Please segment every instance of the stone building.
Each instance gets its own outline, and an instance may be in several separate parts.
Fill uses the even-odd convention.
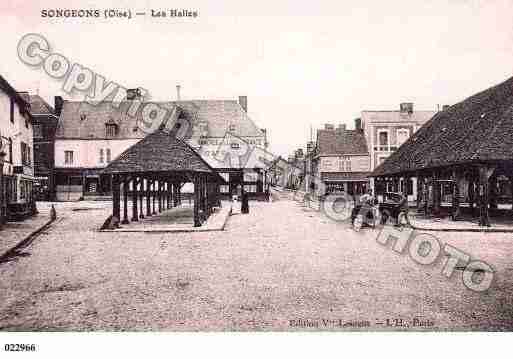
[[[0,178],[0,217],[2,222],[8,219],[22,219],[35,213],[36,209],[33,193],[34,176],[33,163],[33,138],[32,117],[29,110],[30,106],[28,96],[24,93],[19,93],[0,75],[0,136],[2,148],[2,172]]]
[[[134,116],[127,115],[134,101],[141,101],[136,91],[131,91],[127,100],[120,103],[107,101],[97,104],[90,104],[86,102],[63,101],[56,109],[62,108],[55,138],[55,158],[56,192],[58,200],[67,200],[111,198],[111,175],[103,173],[103,169],[124,151],[160,127],[166,127],[175,124],[182,127],[178,132],[186,142],[196,150],[209,165],[217,170],[227,183],[220,186],[221,195],[228,195],[244,182],[246,192],[252,197],[265,196],[265,170],[267,166],[251,160],[251,154],[255,148],[263,149],[267,147],[267,132],[257,127],[247,114],[247,97],[241,95],[238,100],[181,100],[178,93],[178,101],[154,102],[160,108],[165,109],[169,115],[157,128],[147,128],[139,110]],[[147,103],[141,102],[139,108],[144,108]]]
[[[34,163],[35,186],[34,191],[37,200],[51,201],[55,199],[54,170],[54,162],[55,158],[54,153],[55,137],[55,133],[58,121],[58,115],[56,115],[54,109],[43,99],[38,95],[29,95],[30,101],[30,110],[33,120]]]
[[[414,110],[414,103],[401,103],[399,110],[383,111],[361,111],[361,120],[368,147],[370,159],[370,172],[375,169],[413,135],[416,131],[436,114],[436,111],[422,111]],[[406,187],[409,200],[416,200],[416,179],[412,178]],[[401,181],[398,188],[389,187],[386,191],[397,191],[402,190],[403,183]],[[375,189],[374,182],[372,179],[370,182],[373,192]]]
[[[331,124],[326,124],[324,129],[317,130],[315,147],[307,153],[308,162],[310,165],[309,177],[306,186],[313,192],[318,193],[318,181],[322,182],[325,186],[327,193],[340,192],[344,192],[353,195],[357,195],[365,193],[368,187],[368,181],[367,177],[370,172],[370,155],[360,120],[355,120],[355,130],[347,130],[345,124],[341,124],[336,128]]]

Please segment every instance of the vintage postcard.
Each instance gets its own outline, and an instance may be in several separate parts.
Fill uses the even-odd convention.
[[[0,4],[2,58],[0,72],[0,333],[84,332],[223,332],[322,332],[416,332],[510,332],[513,328],[513,153],[512,2],[467,0],[405,1],[210,1],[113,0],[101,1],[51,0],[44,2],[3,0]],[[21,342],[6,336],[1,342],[3,352],[39,352],[37,336]]]

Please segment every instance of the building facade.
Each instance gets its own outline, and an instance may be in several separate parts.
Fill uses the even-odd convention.
[[[58,121],[58,117],[55,113],[53,108],[43,99],[38,95],[30,95],[30,110],[33,120],[34,163],[35,188],[34,192],[36,200],[45,201],[51,201],[55,200],[54,170],[55,164],[55,156],[54,152],[55,140],[55,133]]]
[[[337,129],[331,124],[326,124],[324,129],[318,130],[314,149],[307,154],[308,162],[310,165],[309,177],[307,181],[307,185],[312,193],[316,193],[320,195],[328,194],[336,192],[343,192],[352,195],[360,195],[366,192],[368,187],[368,179],[367,177],[370,173],[370,155],[367,146],[366,139],[361,126],[361,122],[358,119],[355,123],[355,130],[347,130],[345,124],[340,124]],[[319,183],[323,183],[325,188],[325,193],[319,193]]]
[[[34,162],[32,117],[29,111],[29,98],[23,93],[17,93],[14,89],[4,78],[0,76],[0,134],[3,154],[4,154],[1,179],[0,214],[3,222],[7,219],[19,220],[29,216],[36,212],[35,200],[33,195],[34,173],[33,166]]]
[[[414,107],[413,103],[401,103],[398,111],[361,111],[361,119],[363,128],[368,146],[370,159],[370,171],[372,171],[382,163],[417,131],[422,126],[432,118],[438,112],[434,111],[414,111]],[[416,178],[411,178],[409,183],[399,182],[399,188],[379,188],[377,192],[388,191],[401,192],[404,185],[407,190],[408,198],[411,202],[416,199],[417,185]],[[374,194],[376,192],[374,180],[371,179],[370,184]]]
[[[90,104],[86,102],[56,101],[55,109],[60,113],[55,139],[55,177],[57,200],[71,201],[83,198],[109,198],[111,191],[110,175],[102,173],[104,168],[127,149],[151,133],[144,128],[140,111],[134,116],[128,116],[129,109],[136,97],[120,103],[107,101],[97,104]],[[174,130],[191,146],[195,149],[210,166],[219,171],[227,183],[220,187],[221,194],[228,196],[243,182],[250,196],[258,196],[266,193],[265,165],[253,160],[251,154],[256,152],[255,148],[264,150],[267,146],[267,132],[256,126],[247,114],[247,98],[242,96],[237,100],[183,100],[155,103],[168,112],[170,116],[160,125],[167,128],[171,124],[182,127]],[[138,108],[144,108],[144,102]]]

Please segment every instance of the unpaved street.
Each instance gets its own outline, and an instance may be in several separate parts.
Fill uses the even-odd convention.
[[[400,255],[376,242],[377,230],[366,229],[356,234],[347,224],[333,222],[318,212],[305,208],[292,200],[283,199],[272,203],[251,203],[250,215],[236,214],[230,218],[225,232],[165,234],[101,233],[95,231],[110,211],[105,205],[74,212],[69,204],[58,204],[59,220],[24,251],[27,255],[0,265],[0,327],[4,330],[337,330],[359,329],[368,330],[413,329],[444,330],[513,329],[512,293],[513,289],[513,241],[510,234],[449,233],[436,235],[442,242],[449,243],[493,265],[497,272],[494,286],[487,293],[475,293],[463,287],[460,271],[449,281],[440,274],[441,264],[427,267],[416,264],[406,255]],[[383,323],[412,323],[415,318],[427,326],[388,327]]]

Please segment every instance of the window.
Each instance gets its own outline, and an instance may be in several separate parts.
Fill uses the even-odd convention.
[[[106,159],[107,163],[110,163],[111,159],[111,151],[110,149],[106,149]]]
[[[234,149],[239,149],[240,147],[239,143],[231,143],[231,148]]]
[[[408,139],[410,134],[408,129],[398,129],[397,132],[397,145],[400,146]]]
[[[99,161],[100,163],[104,163],[104,150],[102,149],[98,150],[100,151],[99,154]]]
[[[31,165],[31,152],[30,148],[26,143],[22,142],[21,143],[21,153],[22,165],[29,166]]]
[[[69,165],[73,164],[74,160],[74,152],[72,151],[65,151],[65,164]]]
[[[106,124],[106,137],[115,137],[117,133],[117,125],[115,124]]]
[[[236,128],[237,127],[233,124],[232,123],[229,127],[229,132],[235,132]]]
[[[40,124],[36,124],[34,125],[33,126],[33,137],[36,138],[41,138],[43,137],[42,130],[42,125]]]
[[[379,151],[388,151],[389,141],[389,135],[387,130],[382,130],[378,131],[378,139]]]
[[[10,143],[8,143],[9,149],[9,161],[12,165],[13,161],[13,143],[12,138],[9,138],[8,142]]]

